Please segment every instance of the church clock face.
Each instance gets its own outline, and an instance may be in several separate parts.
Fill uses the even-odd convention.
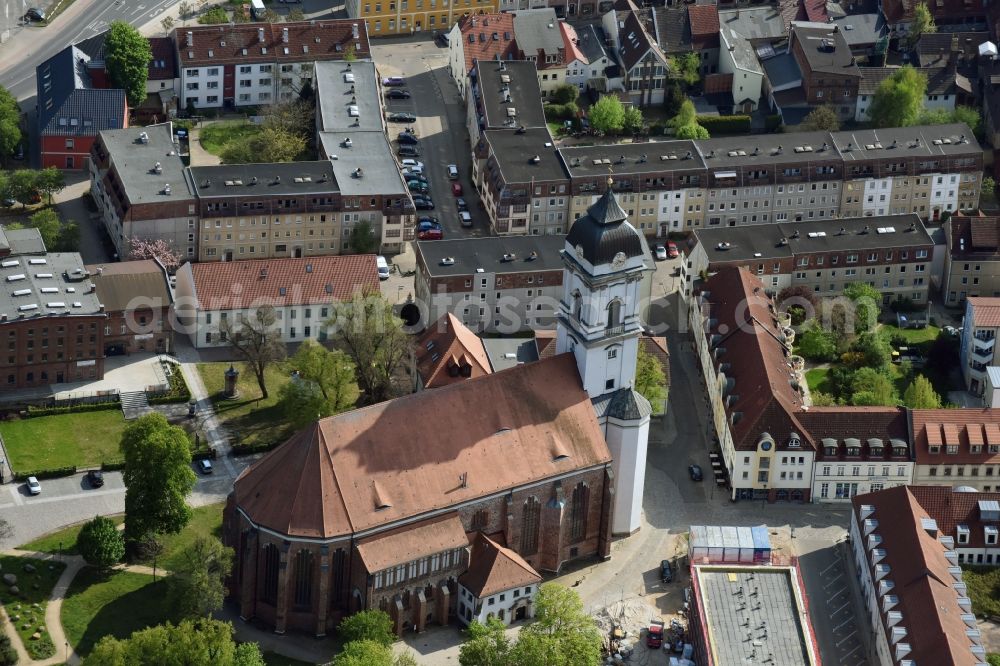
[[[626,261],[626,255],[622,252],[618,252],[613,258],[612,262],[612,266],[617,269],[623,267]]]

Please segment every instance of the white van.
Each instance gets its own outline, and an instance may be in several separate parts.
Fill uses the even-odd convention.
[[[457,165],[451,164],[447,166],[448,174],[450,180],[456,180],[459,178],[459,174],[458,170]]]
[[[260,20],[264,15],[266,10],[262,0],[251,0],[251,12],[254,18]]]
[[[390,274],[390,269],[386,259],[384,256],[380,255],[376,257],[376,261],[378,276],[380,280],[385,280],[389,278]]]
[[[460,223],[462,227],[469,228],[473,226],[473,221],[471,215],[468,211],[462,211],[459,213],[460,217]]]

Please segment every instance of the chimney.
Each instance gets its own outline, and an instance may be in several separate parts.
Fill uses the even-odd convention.
[[[460,487],[463,488],[467,488],[467,478],[468,474],[467,472],[463,472],[460,476]]]
[[[285,28],[282,28],[282,42],[287,44],[289,41],[289,32],[287,27],[283,27]]]
[[[359,30],[358,23],[353,23],[352,26],[352,38],[356,40],[359,39]]]
[[[263,27],[259,27],[258,30],[258,40],[260,43],[264,43],[265,39],[265,30]]]
[[[193,45],[193,32],[191,31],[187,31],[186,34],[186,43],[188,47],[192,47]]]

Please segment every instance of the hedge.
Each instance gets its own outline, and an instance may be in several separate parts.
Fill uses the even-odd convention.
[[[550,122],[555,122],[565,120],[569,120],[575,118],[578,112],[578,108],[575,103],[565,104],[546,104],[543,106],[546,120]]]
[[[116,396],[114,401],[94,403],[82,403],[74,405],[45,407],[37,407],[29,406],[26,411],[26,418],[36,417],[51,415],[73,413],[97,411],[112,409],[120,409],[120,403]]]
[[[104,471],[115,471],[122,470],[125,464],[123,458],[118,460],[108,461],[102,462],[101,469]]]
[[[170,388],[169,392],[152,397],[147,400],[150,405],[186,402],[192,398],[190,393],[179,367],[169,377]]]
[[[697,116],[697,123],[708,130],[709,134],[713,136],[717,134],[745,134],[751,132],[751,118],[747,115],[734,115],[730,116]]]
[[[773,131],[781,127],[782,123],[782,117],[778,114],[768,114],[765,119],[765,126],[768,131]]]
[[[239,443],[232,446],[232,456],[246,455],[270,451],[283,442],[279,441],[274,441],[276,442],[252,444],[252,445]]]
[[[77,468],[74,466],[67,467],[44,469],[29,471],[19,471],[14,473],[14,479],[18,481],[24,481],[29,477],[33,476],[40,480],[70,476],[77,473]]]

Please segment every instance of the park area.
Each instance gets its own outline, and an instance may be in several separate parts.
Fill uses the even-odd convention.
[[[289,381],[290,375],[280,364],[272,364],[265,373],[268,397],[264,398],[254,375],[242,369],[239,377],[237,397],[231,399],[224,397],[225,371],[231,366],[228,362],[214,363],[199,363],[197,368],[212,404],[220,421],[231,434],[233,444],[249,449],[264,448],[278,444],[291,435],[292,429],[285,417],[279,398],[280,389]]]
[[[29,655],[34,659],[45,659],[55,655],[55,647],[45,625],[45,613],[53,588],[66,566],[60,562],[47,562],[25,557],[2,555],[0,559],[0,573],[5,581],[0,586],[0,601]]]
[[[100,467],[103,463],[120,461],[119,442],[126,423],[116,402],[112,407],[95,411],[56,414],[5,421],[0,425],[0,431],[13,469],[18,472],[57,469],[72,467]]]

